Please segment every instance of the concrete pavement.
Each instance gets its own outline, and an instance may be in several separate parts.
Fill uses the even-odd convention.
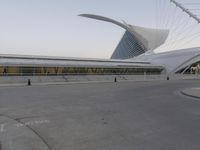
[[[182,93],[187,96],[190,96],[195,98],[199,98],[200,100],[200,88],[188,88],[190,89],[186,89],[182,90]]]
[[[200,102],[189,97],[183,96],[179,93],[181,89],[195,87],[199,86],[199,80],[181,80],[177,81],[129,82],[109,83],[77,84],[32,86],[4,87],[0,87],[0,144],[2,150],[43,150],[88,150],[92,149],[99,150],[179,150],[200,150],[200,145],[199,141],[200,137]]]

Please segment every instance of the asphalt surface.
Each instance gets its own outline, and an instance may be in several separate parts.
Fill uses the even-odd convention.
[[[0,87],[0,149],[3,150],[200,150],[200,100],[182,95],[180,91],[185,88],[200,87],[200,80],[180,80],[178,81],[164,81],[142,82],[106,83],[78,84],[61,85],[9,87]]]

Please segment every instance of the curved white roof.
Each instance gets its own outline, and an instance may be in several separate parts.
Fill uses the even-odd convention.
[[[128,24],[124,22],[122,23],[113,19],[107,17],[91,14],[81,14],[78,16],[85,17],[98,20],[109,22],[117,25],[123,28],[133,34],[144,48],[145,48],[147,52],[147,50],[153,50],[160,46],[161,45],[165,42],[168,36],[169,32],[169,30],[162,29],[158,29],[148,28],[131,25]]]
[[[120,60],[100,59],[88,59],[74,58],[58,57],[36,56],[16,55],[0,55],[0,66],[27,66],[54,67],[134,67],[157,68],[164,68],[161,66],[155,66],[152,64],[148,62],[141,62],[129,60]]]

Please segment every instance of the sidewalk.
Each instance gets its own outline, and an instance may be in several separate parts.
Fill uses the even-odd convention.
[[[40,86],[55,85],[60,85],[75,84],[86,84],[91,83],[89,84],[94,83],[115,83],[114,79],[112,80],[102,80],[94,81],[96,80],[92,81],[70,81],[62,82],[64,81],[56,82],[33,82],[32,81],[31,86]],[[13,87],[20,86],[28,86],[27,83],[23,82],[25,83],[0,83],[0,87],[4,87],[13,86]],[[144,82],[159,81],[165,81],[163,80],[150,79],[148,80],[122,80],[118,79],[116,83],[121,82]]]
[[[84,81],[80,82],[47,82],[35,83],[35,82],[30,85],[33,86],[40,86],[55,85],[59,85],[74,84],[81,84],[96,83],[111,83],[114,81]],[[0,87],[4,87],[13,86],[13,87],[20,86],[28,86],[27,83],[8,83],[6,84],[0,84]]]
[[[192,88],[188,89],[185,89],[181,91],[181,93],[187,96],[194,97],[195,98],[199,98],[200,100],[200,88]]]

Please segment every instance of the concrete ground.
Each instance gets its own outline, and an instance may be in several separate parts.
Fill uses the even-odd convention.
[[[200,100],[200,88],[188,88],[190,89],[186,89],[182,90],[182,94],[187,95],[185,96],[190,96],[195,98],[199,98]]]
[[[193,87],[200,87],[200,80],[179,80],[177,81],[163,81],[141,82],[105,83],[76,84],[60,85],[26,86],[0,87],[0,149],[3,150],[200,150],[200,100],[182,95],[181,92],[184,89]]]

